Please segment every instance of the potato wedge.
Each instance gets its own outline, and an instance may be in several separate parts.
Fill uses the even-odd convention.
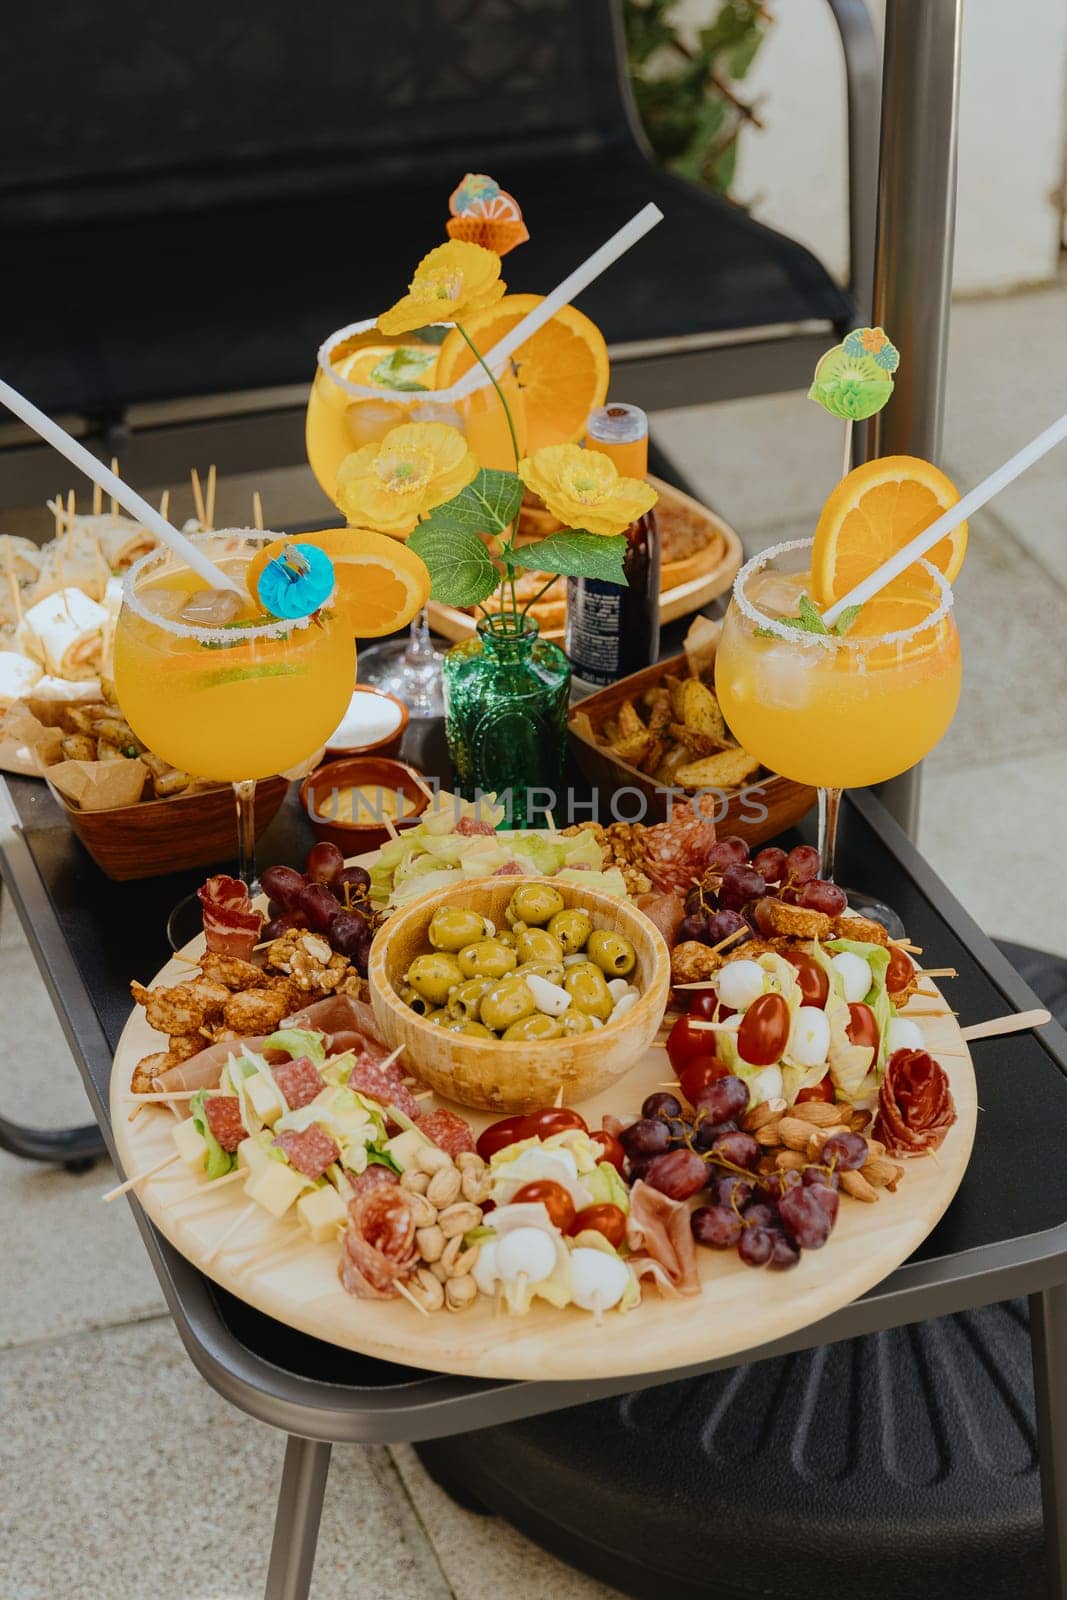
[[[645,724],[631,700],[627,699],[620,702],[617,719],[620,737],[624,738],[646,732]]]
[[[760,762],[741,749],[731,748],[679,767],[676,772],[676,780],[682,787],[695,789],[708,788],[729,789],[738,787],[759,770]]]
[[[62,739],[60,748],[64,760],[81,761],[95,761],[97,757],[96,741],[86,733],[74,733],[66,736]]]
[[[642,725],[641,733],[634,733],[612,744],[610,752],[620,760],[638,768],[646,756],[653,742],[652,737]]]
[[[578,710],[574,714],[570,720],[570,728],[577,736],[590,743],[595,745],[599,742],[588,713]]]
[[[667,674],[664,678],[664,685],[668,692],[673,719],[680,723],[684,720],[684,692],[685,682],[672,674]]]
[[[686,728],[715,740],[721,744],[725,739],[725,724],[717,700],[708,686],[694,678],[686,681],[682,692],[683,714],[682,720]]]

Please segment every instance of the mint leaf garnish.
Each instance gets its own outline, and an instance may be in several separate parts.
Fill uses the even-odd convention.
[[[839,636],[845,635],[854,623],[863,608],[861,604],[856,604],[845,609],[839,616],[834,626],[834,632]]]

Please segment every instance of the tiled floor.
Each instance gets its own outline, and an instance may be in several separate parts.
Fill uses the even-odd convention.
[[[109,1169],[74,1178],[0,1157],[0,1235],[5,1240],[0,1345],[0,1598],[11,1600],[253,1600],[262,1593],[281,1452],[279,1437],[224,1405],[197,1377],[174,1336],[126,1204],[98,1206]],[[957,599],[967,664],[963,702],[952,731],[927,764],[920,842],[937,869],[988,931],[1067,953],[1067,884],[1061,838],[1067,770],[1067,448],[1043,463],[977,520]],[[531,1600],[605,1600],[608,1591],[546,1557],[507,1527],[460,1511],[426,1478],[411,1450],[352,1449],[335,1450],[313,1589],[315,1600],[341,1600],[371,1589],[399,1600],[483,1600],[506,1592]],[[656,432],[706,497],[735,522],[752,548],[809,529],[838,466],[840,443],[833,423],[799,394],[660,415]],[[966,488],[1038,430],[1057,408],[1056,375],[1067,367],[1067,291],[959,306],[954,318],[945,468]],[[5,906],[0,928],[0,1107],[41,1124],[83,1120],[87,1105],[28,951]],[[275,473],[264,486],[269,518],[277,522],[315,514],[319,503],[303,472]],[[246,521],[249,484],[223,485],[220,515]]]

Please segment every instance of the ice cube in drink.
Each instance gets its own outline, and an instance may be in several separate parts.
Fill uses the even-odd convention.
[[[212,628],[222,627],[235,620],[244,607],[243,597],[232,590],[225,590],[206,588],[194,592],[186,597],[178,613],[181,621],[193,627]]]

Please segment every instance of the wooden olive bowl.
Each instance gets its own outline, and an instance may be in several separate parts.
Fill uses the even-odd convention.
[[[664,940],[651,921],[627,901],[559,879],[506,877],[475,879],[429,894],[391,915],[376,935],[371,948],[368,976],[375,1014],[391,1049],[404,1045],[420,1077],[438,1094],[468,1106],[501,1114],[530,1111],[552,1104],[561,1090],[565,1105],[574,1105],[603,1091],[627,1072],[655,1038],[669,994],[669,954]],[[429,951],[428,926],[435,912],[442,907],[476,910],[500,928],[506,927],[505,910],[516,888],[528,883],[546,883],[560,892],[566,907],[586,910],[596,928],[620,932],[632,942],[638,961],[629,978],[641,991],[641,997],[625,1016],[587,1033],[539,1042],[481,1039],[448,1031],[423,1019],[402,1000],[398,990],[414,957]]]

